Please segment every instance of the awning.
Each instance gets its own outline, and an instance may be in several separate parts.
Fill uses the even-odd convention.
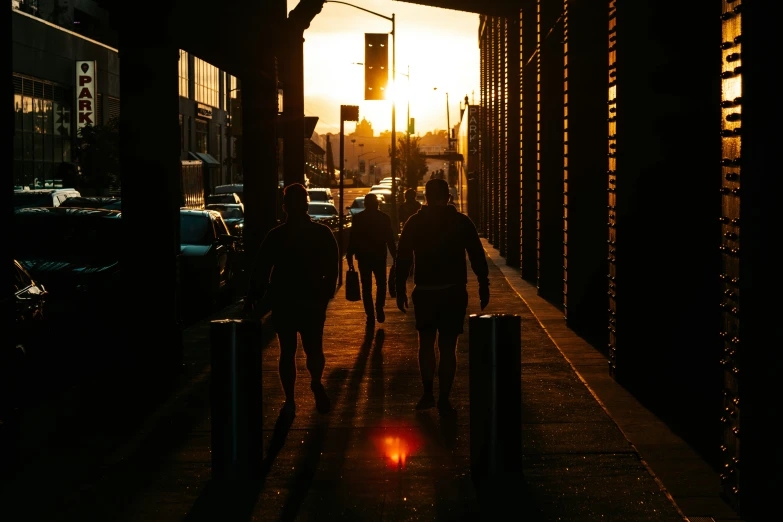
[[[209,166],[214,165],[220,166],[220,162],[208,153],[194,152],[189,152],[189,156],[197,160],[201,160]]]

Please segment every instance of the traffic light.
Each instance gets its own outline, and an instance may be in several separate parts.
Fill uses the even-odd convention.
[[[415,118],[411,118],[409,119],[408,130],[408,134],[415,134]]]
[[[385,93],[388,83],[389,74],[388,67],[388,33],[365,33],[365,57],[364,61],[365,71],[365,100],[381,100],[385,99]]]

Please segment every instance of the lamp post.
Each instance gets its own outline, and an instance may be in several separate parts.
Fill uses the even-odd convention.
[[[352,147],[352,155],[356,156],[355,155],[355,145],[356,139],[354,138],[351,139]]]
[[[392,221],[396,224],[398,217],[396,198],[397,189],[396,184],[396,178],[394,170],[396,155],[396,107],[394,98],[392,98],[391,111],[391,150],[392,180],[392,199],[395,203],[392,207]],[[396,74],[395,17],[394,13],[389,17],[356,5],[345,2],[334,0],[325,0],[324,3],[330,3],[346,5],[390,21],[392,25],[391,35],[392,39],[392,93],[394,89]],[[397,237],[397,233],[395,229],[395,238]]]

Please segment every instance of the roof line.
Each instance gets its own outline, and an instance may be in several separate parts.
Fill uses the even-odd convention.
[[[30,18],[40,23],[44,24],[82,39],[103,47],[107,49],[119,53],[118,49],[112,47],[96,40],[84,36],[38,17],[24,12],[17,9],[12,9],[13,13]]]

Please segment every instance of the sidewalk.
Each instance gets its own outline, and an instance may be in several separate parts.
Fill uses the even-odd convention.
[[[459,339],[458,371],[451,399],[458,411],[456,420],[441,419],[434,409],[419,414],[413,408],[421,394],[412,310],[403,315],[387,297],[386,321],[366,337],[362,304],[347,301],[341,288],[328,310],[325,334],[326,369],[323,379],[334,410],[326,416],[316,413],[302,351],[298,351],[297,415],[290,426],[280,423],[277,416],[283,397],[277,375],[277,342],[269,324],[263,325],[263,394],[264,461],[261,480],[241,488],[222,488],[210,481],[209,320],[186,330],[186,356],[180,386],[129,436],[118,437],[112,451],[102,456],[81,473],[76,467],[63,471],[61,462],[52,462],[53,478],[70,475],[72,480],[40,485],[39,504],[26,503],[27,520],[173,521],[320,520],[492,520],[477,500],[469,472],[468,331]],[[523,482],[513,501],[513,510],[503,519],[535,521],[563,520],[674,521],[738,520],[720,499],[717,475],[652,415],[607,376],[605,357],[565,328],[561,312],[536,296],[535,288],[525,282],[485,243],[490,260],[491,303],[483,313],[515,313],[522,317]],[[475,278],[469,277],[469,313],[479,313]],[[233,305],[214,318],[239,317],[239,305]],[[118,435],[105,431],[104,438]]]

